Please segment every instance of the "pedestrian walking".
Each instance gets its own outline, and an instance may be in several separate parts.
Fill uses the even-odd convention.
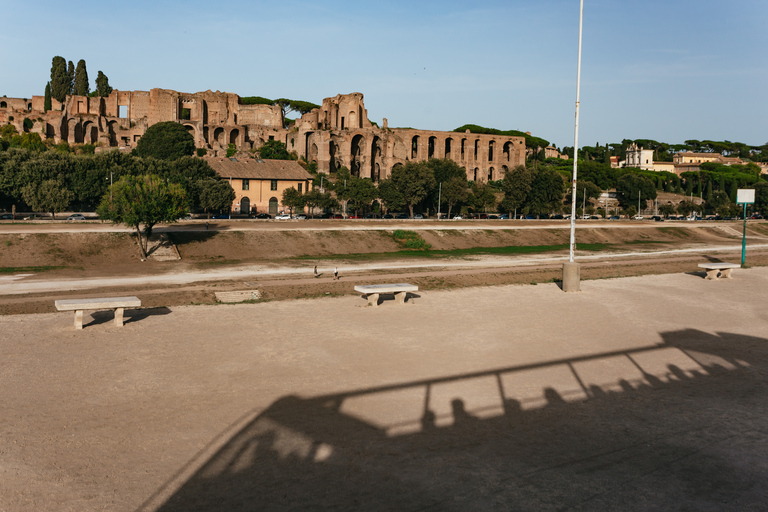
[[[338,280],[338,269],[336,266],[334,269],[334,280]]]
[[[317,266],[315,264],[314,269],[314,277],[317,278],[318,276]]]

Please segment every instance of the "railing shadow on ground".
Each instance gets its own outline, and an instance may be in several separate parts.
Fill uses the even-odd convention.
[[[376,387],[312,397],[284,396],[273,403],[213,451],[190,463],[189,473],[168,483],[138,509],[163,511],[316,510],[576,510],[722,509],[723,503],[739,503],[740,510],[759,509],[767,498],[762,482],[767,481],[765,427],[767,339],[726,333],[716,335],[689,329],[661,334],[663,343],[648,347]]]

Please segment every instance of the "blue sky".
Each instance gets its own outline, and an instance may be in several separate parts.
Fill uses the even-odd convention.
[[[143,1],[121,3],[86,1],[64,3],[45,0],[34,3],[0,0],[3,27],[0,31],[0,96],[25,97],[43,94],[55,54],[76,62],[85,58],[93,90],[98,69],[104,71],[114,89],[143,90],[159,87],[194,93],[210,89],[272,98],[283,97],[321,103],[323,98],[349,92],[363,92],[370,119],[380,123],[385,116],[391,126],[450,131],[466,122],[494,128],[529,131],[559,146],[573,146],[579,0],[497,1],[403,1],[373,2],[284,0],[280,2]],[[646,138],[677,144],[689,139],[731,140],[759,146],[768,142],[768,40],[768,4],[765,0],[697,1],[647,1],[585,0],[579,146]]]

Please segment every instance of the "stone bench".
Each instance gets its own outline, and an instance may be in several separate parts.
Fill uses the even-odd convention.
[[[715,279],[719,277],[724,278],[730,278],[731,269],[740,268],[739,264],[723,262],[713,262],[711,263],[704,263],[698,264],[698,267],[706,270],[706,279]]]
[[[394,293],[396,302],[402,304],[404,303],[408,292],[413,292],[418,291],[418,286],[404,283],[398,284],[388,284],[366,285],[358,285],[354,287],[355,291],[365,294],[369,304],[369,305],[377,307],[380,294],[385,293]]]
[[[57,300],[55,302],[55,306],[58,311],[75,311],[74,323],[76,329],[83,329],[83,311],[88,310],[101,310],[110,309],[114,310],[114,321],[116,326],[123,327],[123,322],[124,308],[128,307],[130,308],[141,307],[141,300],[135,297],[92,298]]]

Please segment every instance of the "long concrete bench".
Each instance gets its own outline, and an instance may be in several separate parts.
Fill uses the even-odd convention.
[[[713,262],[711,263],[704,263],[698,264],[698,267],[706,270],[706,279],[715,279],[719,277],[724,278],[730,278],[731,269],[740,268],[740,265],[735,263],[719,262]]]
[[[369,305],[377,307],[380,294],[385,293],[394,293],[396,303],[404,304],[408,292],[413,292],[418,291],[418,286],[404,283],[397,284],[358,285],[354,287],[354,290],[366,295]]]
[[[76,329],[83,329],[83,311],[88,310],[101,310],[110,309],[114,310],[114,319],[115,325],[123,327],[124,308],[133,308],[141,306],[141,301],[136,297],[92,298],[56,300],[54,305],[58,311],[75,311],[74,323]]]

